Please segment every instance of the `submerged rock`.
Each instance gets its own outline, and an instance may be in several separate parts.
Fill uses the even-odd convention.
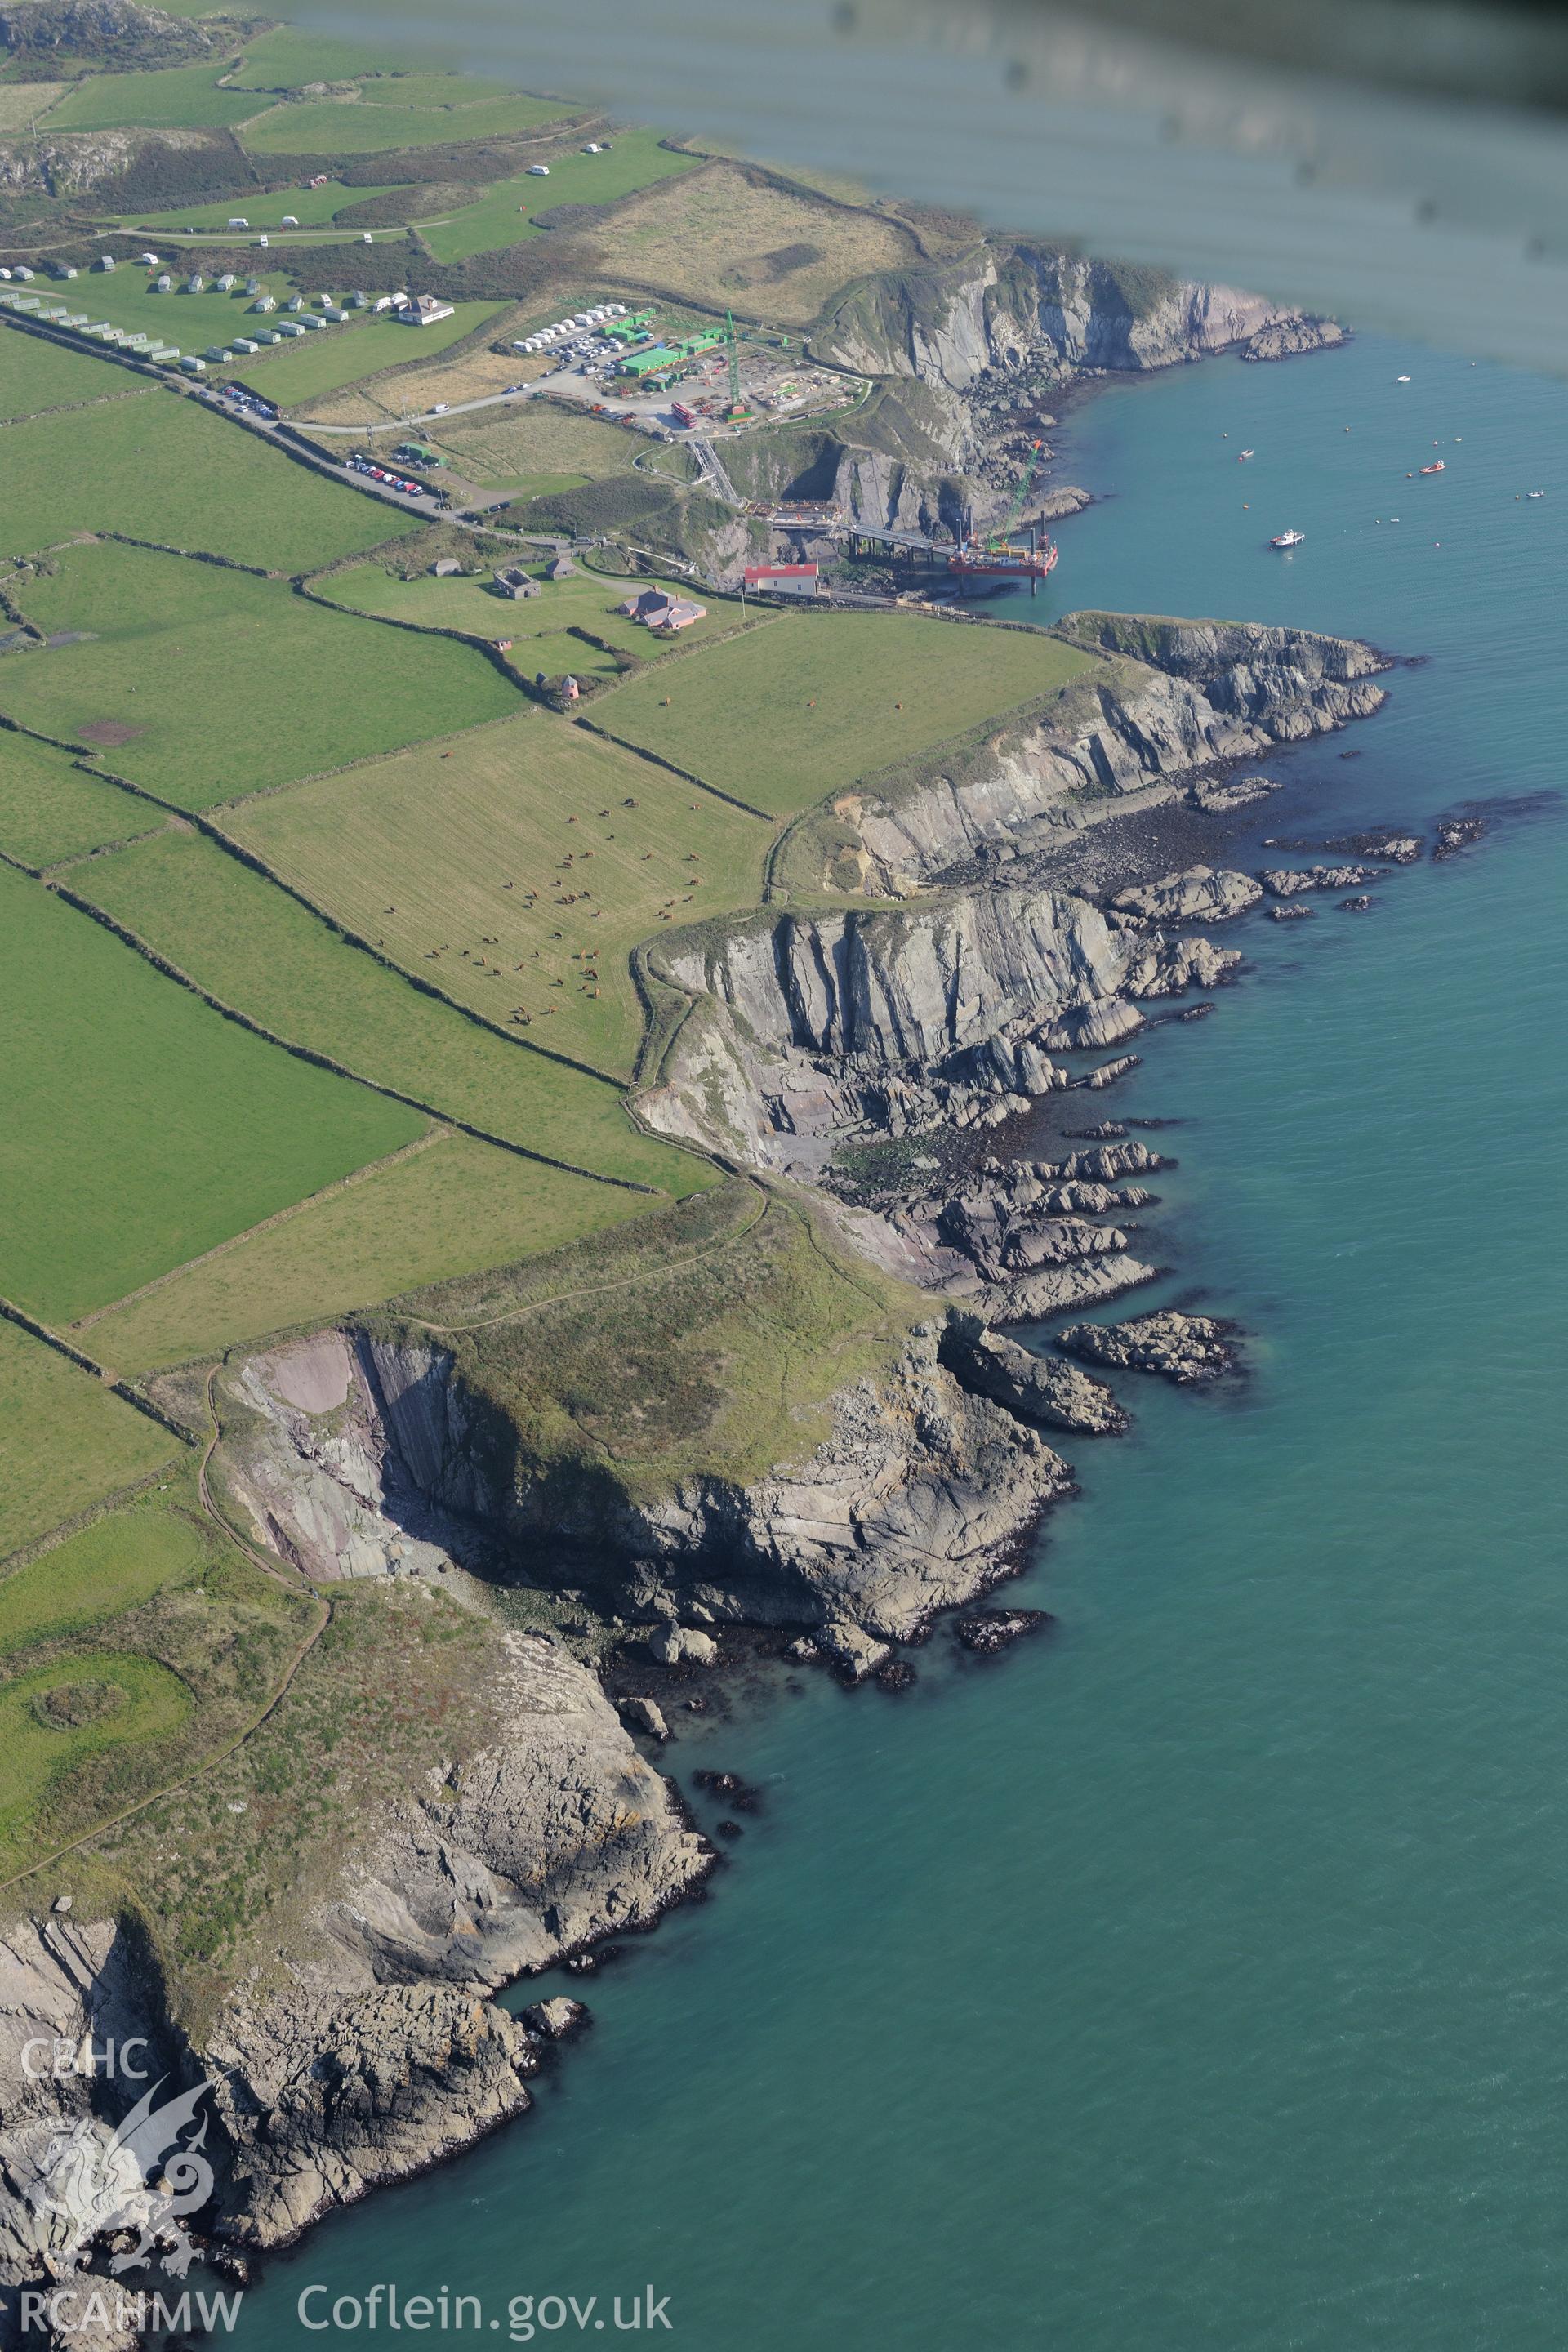
[[[954,1621],[954,1633],[961,1645],[979,1655],[994,1654],[1008,1647],[1024,1635],[1036,1631],[1051,1622],[1047,1612],[1022,1609],[993,1609],[974,1612]]]
[[[1114,1325],[1080,1324],[1064,1328],[1056,1335],[1058,1345],[1075,1356],[1116,1368],[1155,1373],[1181,1385],[1216,1379],[1235,1369],[1238,1356],[1233,1342],[1238,1328],[1230,1321],[1165,1309]]]
[[[1486,830],[1484,820],[1471,818],[1441,821],[1436,827],[1436,842],[1433,853],[1433,862],[1443,862],[1482,837]]]
[[[1314,919],[1314,910],[1308,907],[1291,904],[1274,907],[1268,909],[1268,918],[1272,922],[1280,923]]]

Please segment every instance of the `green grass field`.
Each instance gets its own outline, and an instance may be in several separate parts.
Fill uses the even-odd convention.
[[[247,359],[234,370],[267,397],[289,410],[402,362],[440,352],[498,314],[500,305],[460,302],[453,318],[422,329],[412,329],[391,318],[364,316],[358,323],[334,326],[326,332],[268,351],[265,358]],[[354,444],[345,436],[326,450],[331,457],[342,457]]]
[[[647,1137],[631,1124],[616,1089],[470,1021],[349,943],[285,892],[201,835],[172,831],[74,872],[73,885],[225,1003],[242,1009],[278,1035],[321,1052],[368,1079],[412,1094],[439,1112],[553,1158],[681,1193],[704,1179],[702,1163]],[[624,1196],[604,1185],[582,1188],[583,1226],[624,1213]],[[444,776],[459,762],[441,763]]]
[[[110,530],[292,572],[380,542],[387,534],[387,517],[380,505],[314,475],[187,398],[159,389],[145,399],[118,401],[10,427],[6,447],[6,494],[0,510],[0,554],[23,554],[57,543],[76,531]]]
[[[514,136],[569,111],[557,102],[521,96],[479,99],[462,104],[412,105],[408,101],[304,100],[279,104],[247,124],[241,135],[245,148],[260,157],[269,153],[346,155]],[[258,103],[253,96],[240,100],[250,112]]]
[[[522,1008],[529,1036],[619,1076],[630,1074],[642,1020],[626,959],[633,943],[668,925],[754,904],[773,827],[544,712],[507,728],[483,730],[455,748],[450,760],[429,749],[245,803],[226,817],[226,828],[298,888],[354,929],[384,939],[386,950],[462,1002],[503,1023]]]
[[[253,1235],[94,1321],[87,1337],[125,1371],[142,1371],[198,1357],[281,1329],[365,1307],[416,1286],[464,1275],[571,1243],[657,1211],[659,1202],[542,1166],[449,1132],[424,1149]],[[689,1161],[694,1178],[714,1181],[700,1160]]]
[[[515,712],[521,698],[483,656],[455,642],[389,629],[305,601],[283,583],[108,541],[62,551],[57,574],[26,583],[26,611],[48,633],[82,631],[85,642],[9,655],[0,661],[0,710],[42,733],[89,745],[106,766],[185,808],[202,810],[228,798]]]
[[[425,1127],[418,1114],[303,1063],[226,1021],[43,887],[0,866],[0,908],[13,973],[26,973],[0,1031],[0,1068],[7,1116],[0,1135],[0,1192],[8,1206],[0,1243],[0,1290],[47,1321],[62,1321],[103,1305],[340,1177],[410,1142]]]
[[[0,1559],[113,1493],[174,1458],[181,1449],[168,1432],[103,1386],[96,1378],[9,1320],[0,1319]],[[4,1627],[11,1584],[0,1582],[0,1628]]]
[[[162,814],[113,785],[76,767],[68,756],[6,730],[0,730],[0,849],[36,869],[146,832],[164,823]],[[0,700],[5,670],[0,664]]]
[[[125,226],[179,232],[186,228],[224,230],[231,217],[245,217],[252,232],[279,228],[285,215],[290,215],[304,228],[329,225],[336,212],[389,193],[391,186],[348,187],[335,179],[318,188],[300,186],[267,193],[258,191],[205,204],[126,214],[117,216]]]
[[[470,478],[487,487],[510,488],[519,496],[546,495],[545,483],[559,489],[630,471],[633,458],[647,445],[626,430],[567,410],[552,401],[532,399],[441,419],[419,429]]]
[[[494,183],[482,199],[454,213],[442,226],[425,226],[422,232],[438,261],[451,263],[546,232],[535,228],[531,215],[560,205],[611,204],[643,187],[697,166],[700,159],[679,154],[660,146],[657,131],[650,130],[621,131],[613,141],[610,153],[591,156],[579,152],[552,160],[548,180],[523,174]]]
[[[198,1580],[208,1560],[207,1547],[196,1524],[153,1493],[102,1517],[0,1580],[0,1657],[33,1641],[79,1631],[140,1604],[172,1581]]]
[[[233,78],[234,86],[243,89],[276,90],[300,87],[311,81],[348,80],[389,70],[380,44],[354,43],[282,23],[245,44],[243,64]]]
[[[690,625],[673,644],[615,611],[617,604],[647,585],[684,594],[689,592],[670,581],[617,582],[587,572],[558,583],[544,582],[539,597],[513,601],[494,592],[490,569],[477,577],[424,575],[406,582],[382,563],[371,562],[333,575],[320,591],[359,613],[411,621],[426,628],[457,628],[492,639],[512,638],[511,665],[531,677],[540,671],[612,678],[621,674],[614,655],[566,633],[575,628],[647,662],[666,658],[675,647],[698,644],[739,625],[742,616],[739,604],[704,596],[708,617]],[[542,577],[542,565],[527,567]]]
[[[195,1702],[188,1686],[167,1668],[132,1652],[70,1652],[0,1685],[0,1747],[7,1758],[5,1799],[0,1813],[0,1868],[22,1860],[25,1840],[37,1813],[57,1787],[109,1748],[140,1747],[177,1731],[193,1712]],[[46,1703],[52,1693],[64,1706],[83,1706],[83,1695],[107,1685],[117,1696],[114,1705],[97,1717],[72,1724],[64,1717],[58,1726],[46,1720]]]
[[[721,646],[657,677],[635,679],[595,708],[595,723],[771,813],[792,815],[840,787],[960,735],[1033,698],[1053,693],[1094,667],[1094,658],[1040,634],[938,625],[914,616],[836,614],[789,617]]]
[[[216,87],[227,60],[216,59],[199,64],[153,70],[107,73],[89,76],[70,91],[48,117],[48,130],[82,131],[131,127],[159,128],[219,128],[236,125],[256,112],[260,102],[253,93]]]
[[[0,422],[12,422],[54,409],[105,399],[146,394],[150,387],[129,372],[93,356],[58,346],[9,324],[0,334]]]

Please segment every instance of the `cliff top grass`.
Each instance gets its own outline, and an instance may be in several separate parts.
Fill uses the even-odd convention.
[[[67,643],[11,653],[0,667],[0,711],[39,733],[89,749],[109,770],[184,808],[199,812],[225,800],[511,714],[523,706],[519,690],[479,652],[454,642],[396,632],[298,597],[285,583],[114,541],[63,549],[49,574],[27,576],[19,585],[21,606],[38,629]]]
[[[0,1579],[0,1648],[7,1678],[0,1687],[0,1730],[8,1766],[0,1811],[0,1876],[39,1858],[194,1769],[244,1730],[264,1706],[310,1621],[310,1604],[252,1566],[199,1510],[194,1468],[186,1464],[162,1484]]]
[[[450,1349],[463,1381],[489,1403],[497,1418],[489,1440],[514,1457],[518,1476],[567,1477],[612,1504],[617,1489],[651,1502],[694,1475],[748,1483],[780,1463],[804,1458],[828,1434],[830,1397],[854,1380],[883,1371],[931,1301],[852,1255],[803,1196],[737,1180],[587,1245],[401,1301],[370,1328]]]
[[[941,624],[909,614],[794,614],[702,654],[663,677],[635,680],[595,707],[595,724],[629,744],[647,750],[773,814],[791,815],[902,758],[915,757],[1094,672],[1097,657],[1040,632]]]
[[[578,152],[551,158],[549,181],[524,173],[495,182],[478,202],[452,210],[447,219],[422,225],[422,235],[438,262],[455,262],[547,232],[535,226],[532,215],[552,213],[561,206],[613,205],[652,184],[696,169],[700,159],[667,148],[655,130],[620,130],[610,143],[610,152],[593,155]]]
[[[631,197],[610,216],[594,225],[594,238],[609,276],[686,296],[708,308],[733,307],[743,314],[789,325],[806,325],[839,289],[858,277],[907,265],[918,255],[915,240],[904,225],[877,212],[851,208],[749,166],[720,160]]]
[[[142,1375],[349,1312],[363,1311],[415,1285],[455,1277],[514,1259],[519,1252],[547,1251],[648,1213],[659,1200],[538,1164],[461,1135],[439,1131],[419,1147],[375,1166],[246,1234],[93,1319],[78,1336],[126,1375]],[[665,1155],[679,1172],[699,1186],[711,1177],[702,1160],[668,1150]]]
[[[9,1319],[0,1318],[0,1561],[172,1461],[182,1449],[170,1433],[61,1353]],[[0,1583],[0,1626],[4,1625],[9,1583]]]

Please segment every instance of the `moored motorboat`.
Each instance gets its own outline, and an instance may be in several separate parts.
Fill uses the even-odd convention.
[[[1270,548],[1280,550],[1289,550],[1304,541],[1305,534],[1300,530],[1289,530],[1269,540]]]

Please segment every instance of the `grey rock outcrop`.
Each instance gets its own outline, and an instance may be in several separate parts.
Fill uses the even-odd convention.
[[[1227,1321],[1166,1309],[1122,1323],[1108,1325],[1083,1324],[1066,1328],[1056,1335],[1057,1344],[1072,1354],[1104,1365],[1157,1374],[1179,1385],[1211,1381],[1235,1369],[1237,1359],[1234,1341],[1237,1326]]]
[[[1003,729],[952,772],[889,797],[865,787],[838,804],[858,832],[874,887],[896,894],[996,843],[1046,840],[1083,806],[1158,788],[1168,795],[1190,788],[1206,769],[1334,729],[1375,711],[1385,697],[1373,677],[1387,664],[1366,645],[1299,630],[1238,624],[1186,622],[1085,612],[1064,616],[1058,633],[1117,660],[1113,673],[1068,688],[1054,706]]]
[[[1254,362],[1276,361],[1336,346],[1348,340],[1345,329],[1334,320],[1297,310],[1268,320],[1247,339],[1241,350],[1242,360]]]
[[[1114,909],[1144,919],[1162,921],[1221,920],[1230,919],[1257,905],[1262,897],[1261,887],[1252,877],[1242,873],[1198,865],[1157,882],[1130,887],[1117,893],[1110,902]]]
[[[343,1974],[364,1984],[445,1980],[491,1990],[510,1977],[537,1969],[606,1934],[650,1925],[688,1891],[709,1864],[705,1847],[685,1822],[667,1781],[641,1757],[592,1673],[542,1636],[505,1636],[508,1737],[455,1767],[438,1785],[405,1793],[386,1827],[355,1860],[342,1895],[322,1911],[325,1926],[344,1954]]]
[[[1329,866],[1318,865],[1307,869],[1272,869],[1265,871],[1261,878],[1265,888],[1275,898],[1289,898],[1304,893],[1350,887],[1386,877],[1387,869],[1362,865]]]
[[[328,2211],[354,2202],[373,2189],[423,2171],[529,2106],[525,2079],[538,2065],[533,2040],[520,2023],[493,2004],[448,1984],[382,1987],[350,2000],[303,1992],[231,2012],[205,2053],[216,2075],[215,2096],[232,2155],[214,2236],[242,2249],[259,2251],[286,2245]]]
[[[1188,797],[1193,804],[1206,814],[1230,814],[1257,803],[1282,788],[1279,782],[1261,775],[1251,775],[1229,779],[1200,781],[1190,788]]]
[[[826,1655],[845,1680],[853,1685],[865,1681],[891,1656],[890,1645],[867,1633],[864,1629],[846,1618],[832,1619],[816,1630],[812,1638],[820,1653]]]
[[[993,1330],[976,1317],[955,1313],[949,1325],[947,1358],[964,1384],[995,1400],[1018,1415],[1041,1426],[1080,1434],[1114,1434],[1127,1429],[1128,1417],[1108,1387],[1060,1359],[1043,1357]]]
[[[522,2012],[525,2024],[544,2041],[559,2042],[583,2030],[590,2021],[590,2014],[584,2004],[569,1997],[558,1996],[539,2003],[531,2005]]]

